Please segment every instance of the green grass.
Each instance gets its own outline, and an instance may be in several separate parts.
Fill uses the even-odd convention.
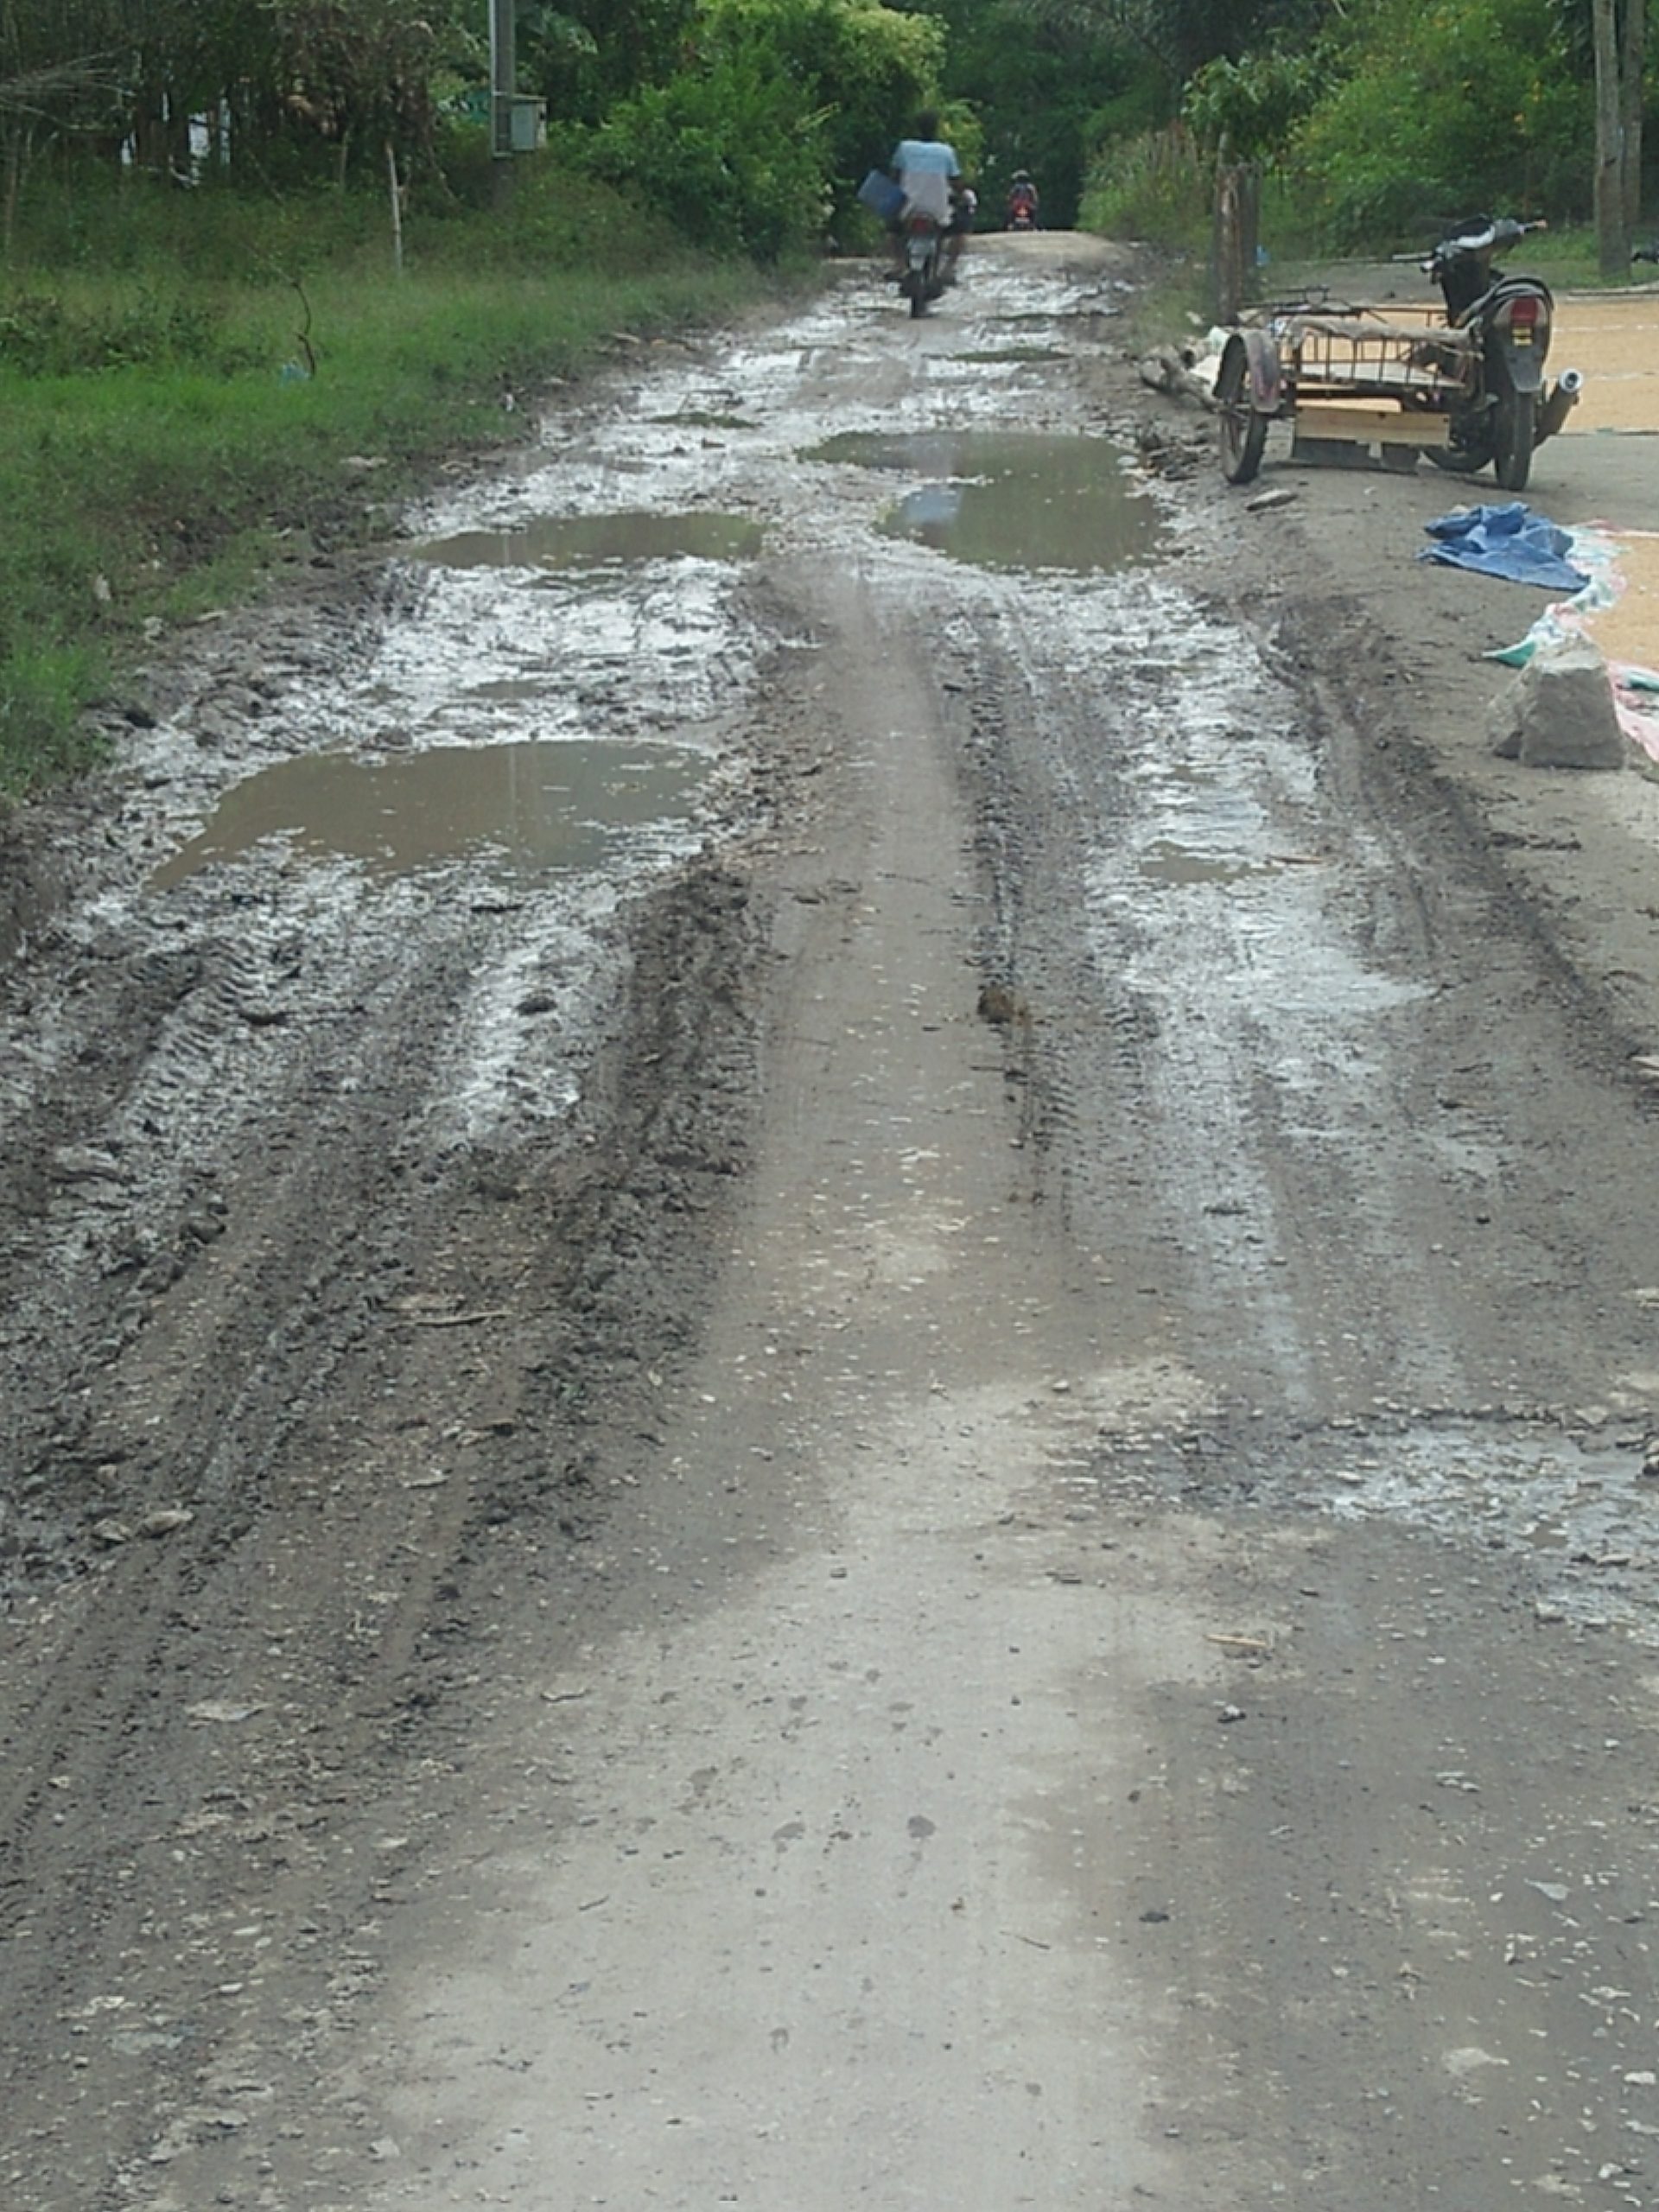
[[[1554,288],[1565,289],[1597,289],[1654,282],[1659,276],[1651,264],[1637,264],[1615,277],[1606,279],[1600,274],[1596,232],[1592,225],[1559,226],[1530,236],[1508,259],[1505,265],[1518,270],[1529,270],[1546,278]],[[1645,227],[1637,236],[1642,242],[1653,233]]]
[[[293,224],[274,238],[268,210],[202,209],[203,232],[190,232],[191,209],[163,211],[169,235],[98,241],[99,216],[50,242],[63,258],[51,266],[37,238],[11,283],[0,289],[0,794],[20,795],[86,768],[95,757],[82,710],[114,687],[157,618],[166,623],[256,592],[294,542],[350,543],[382,527],[388,503],[417,486],[439,456],[527,434],[527,413],[502,411],[504,388],[531,399],[543,379],[580,373],[620,329],[644,337],[727,317],[760,289],[749,269],[693,260],[611,199],[601,210],[615,243],[611,259],[570,238],[560,196],[548,192],[499,217],[460,210],[410,227],[409,268],[396,276],[372,207],[320,244]],[[380,463],[372,473],[344,466],[354,455]]]

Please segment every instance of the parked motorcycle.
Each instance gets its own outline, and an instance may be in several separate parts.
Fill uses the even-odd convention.
[[[1554,304],[1548,288],[1538,278],[1497,274],[1495,264],[1529,233],[1547,226],[1477,215],[1457,227],[1419,264],[1441,289],[1450,324],[1474,340],[1474,359],[1464,395],[1450,411],[1448,445],[1428,450],[1431,461],[1449,471],[1471,474],[1491,463],[1500,487],[1517,492],[1526,487],[1535,447],[1562,428],[1583,380],[1570,370],[1548,388],[1543,372],[1552,333]]]
[[[930,304],[942,296],[948,280],[946,256],[947,229],[930,215],[913,209],[903,218],[900,242],[901,266],[898,281],[901,293],[909,302],[912,317],[922,316]]]

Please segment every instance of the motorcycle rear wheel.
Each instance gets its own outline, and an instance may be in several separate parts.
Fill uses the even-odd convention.
[[[1425,448],[1428,460],[1436,467],[1446,472],[1464,474],[1478,473],[1492,458],[1491,447],[1483,449],[1452,448]]]
[[[1494,467],[1497,485],[1506,490],[1518,492],[1526,487],[1536,438],[1536,394],[1511,391],[1498,398],[1495,412]]]
[[[1465,442],[1440,448],[1426,448],[1428,459],[1436,467],[1449,473],[1463,474],[1477,473],[1493,461],[1496,447],[1496,437],[1490,412],[1479,420],[1478,433]]]

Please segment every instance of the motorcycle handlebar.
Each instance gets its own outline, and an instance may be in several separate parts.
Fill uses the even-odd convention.
[[[1506,218],[1493,220],[1479,232],[1452,236],[1440,240],[1432,252],[1436,255],[1450,248],[1459,248],[1468,251],[1485,251],[1535,232],[1548,229],[1546,218],[1526,222]]]

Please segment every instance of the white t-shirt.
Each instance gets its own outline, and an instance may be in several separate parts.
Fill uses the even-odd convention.
[[[944,142],[906,139],[897,146],[891,166],[896,170],[906,200],[906,211],[927,214],[943,225],[951,215],[950,181],[962,175],[955,150]]]

